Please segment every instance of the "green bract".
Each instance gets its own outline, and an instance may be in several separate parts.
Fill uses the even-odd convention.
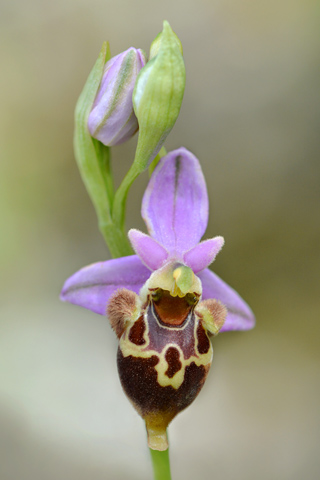
[[[100,155],[98,155],[96,142],[89,133],[87,124],[89,115],[101,81],[106,61],[110,58],[110,52],[108,43],[104,42],[98,58],[89,76],[77,103],[75,111],[75,120],[74,143],[75,155],[82,178],[86,186],[88,192],[96,209],[99,218],[105,222],[109,220],[110,214],[108,207],[109,203],[108,195],[99,160]]]
[[[185,68],[181,50],[181,44],[176,35],[172,30],[169,24],[166,20],[163,24],[163,32],[155,40],[155,44],[151,48],[152,54],[156,54],[139,73],[133,94],[133,106],[139,125],[139,138],[134,162],[140,171],[145,170],[160,150],[166,138],[176,121],[180,111],[185,85]]]

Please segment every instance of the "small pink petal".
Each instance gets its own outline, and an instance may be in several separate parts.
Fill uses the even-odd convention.
[[[211,239],[206,240],[198,244],[194,247],[185,253],[183,257],[184,263],[192,269],[196,273],[201,271],[212,263],[224,244],[224,237],[218,236]]]
[[[135,229],[131,229],[128,234],[131,243],[133,248],[141,260],[143,264],[152,270],[156,270],[162,267],[169,255],[166,249],[163,247],[155,240],[149,236]]]

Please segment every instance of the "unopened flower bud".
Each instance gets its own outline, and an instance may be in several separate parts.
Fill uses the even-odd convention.
[[[182,48],[180,42],[166,20],[163,25],[163,31],[155,40],[151,50],[151,55],[155,55],[139,73],[133,94],[133,104],[135,113],[139,123],[139,136],[135,161],[141,171],[147,168],[160,150],[167,136],[173,127],[179,114],[183,97],[185,85],[185,67],[181,52]]]
[[[92,136],[107,146],[113,146],[124,142],[134,135],[138,129],[138,122],[133,110],[132,95],[135,83],[139,72],[146,62],[145,56],[142,50],[131,47],[124,52],[112,58],[106,63],[101,83],[88,119],[88,128]]]
[[[155,38],[151,44],[150,48],[149,57],[149,61],[159,53],[162,37],[163,39],[163,32],[160,32]],[[182,56],[183,54],[183,48],[180,40],[178,36],[172,31],[174,37],[176,41],[181,54]]]

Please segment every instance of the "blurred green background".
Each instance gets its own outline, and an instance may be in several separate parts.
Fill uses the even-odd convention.
[[[223,234],[227,243],[214,265],[216,272],[241,293],[256,313],[257,327],[249,333],[225,333],[214,340],[215,356],[212,371],[201,395],[170,427],[173,479],[225,480],[318,479],[320,475],[319,446],[319,322],[320,306],[319,283],[320,198],[319,129],[320,119],[319,70],[319,2],[311,0],[164,0],[160,2],[141,1],[59,0],[52,2],[37,0],[2,0],[0,7],[0,50],[1,54],[0,125],[1,302],[0,309],[0,480],[149,480],[152,476],[143,423],[122,393],[116,371],[116,340],[106,319],[77,307],[59,303],[58,294],[65,279],[85,264],[110,258],[98,230],[95,215],[77,170],[72,151],[73,111],[78,95],[105,39],[110,41],[113,55],[133,46],[147,49],[166,18],[182,40],[187,73],[187,84],[181,114],[165,145],[169,150],[184,145],[199,157],[207,180],[211,209],[207,237]],[[145,230],[140,214],[141,198],[148,179],[146,174],[135,183],[129,196],[127,225]],[[113,151],[115,175],[118,183],[128,168],[134,153],[136,138]]]

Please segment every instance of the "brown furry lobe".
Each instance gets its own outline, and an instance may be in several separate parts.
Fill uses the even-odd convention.
[[[118,337],[120,338],[127,326],[127,323],[134,320],[134,314],[137,313],[137,309],[139,304],[139,298],[137,294],[129,290],[123,288],[116,291],[110,298],[108,304],[106,313],[109,320],[112,328]]]
[[[225,321],[227,313],[227,309],[220,301],[213,299],[209,299],[200,302],[196,309],[196,313],[202,318],[204,322],[206,327],[210,333],[215,335],[219,332],[223,325]]]

